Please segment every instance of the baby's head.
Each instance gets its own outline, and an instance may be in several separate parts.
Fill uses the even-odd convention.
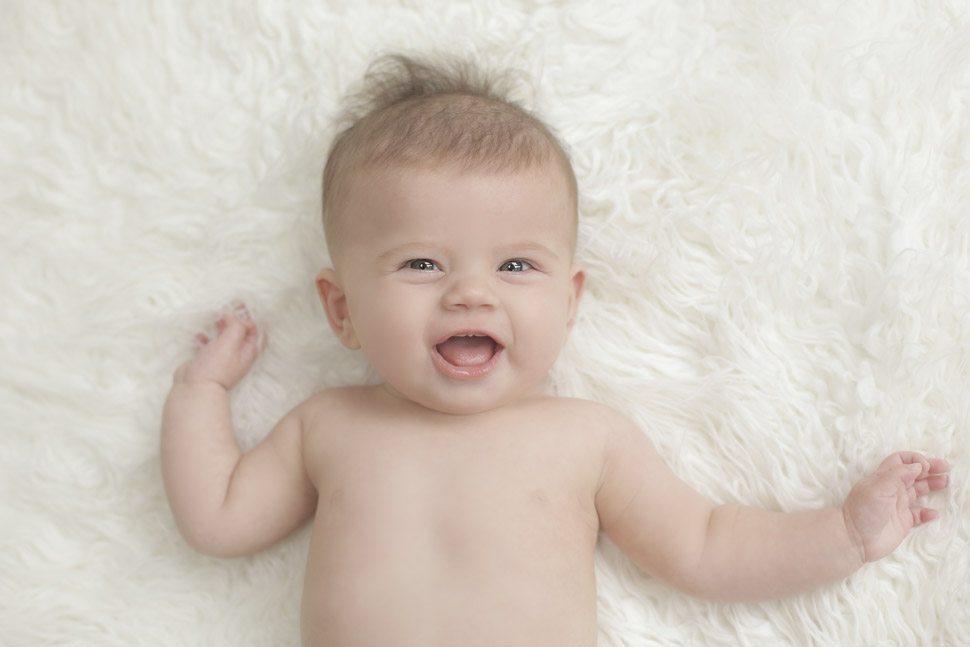
[[[446,413],[474,413],[537,394],[571,327],[585,277],[573,261],[576,237],[577,194],[575,177],[565,151],[551,131],[536,118],[505,99],[469,65],[454,63],[439,67],[391,56],[372,69],[353,123],[338,135],[328,156],[323,183],[324,227],[334,268],[322,271],[316,282],[332,328],[347,347],[360,348],[384,381],[388,393]]]
[[[570,213],[574,242],[577,216],[577,185],[571,163],[559,140],[542,122],[506,98],[497,90],[498,80],[490,78],[468,63],[452,60],[436,65],[401,56],[389,56],[378,60],[369,70],[364,89],[352,97],[345,117],[346,127],[338,134],[329,151],[323,179],[323,213],[326,241],[335,264],[340,256],[342,238],[346,228],[345,208],[348,197],[355,187],[354,180],[368,171],[445,167],[460,171],[491,172],[513,172],[540,167],[560,175],[570,199]]]

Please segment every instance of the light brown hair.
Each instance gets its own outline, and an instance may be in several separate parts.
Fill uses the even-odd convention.
[[[323,176],[323,218],[325,235],[332,255],[335,241],[339,236],[339,213],[352,173],[363,169],[447,163],[464,170],[509,171],[530,168],[552,161],[561,168],[571,198],[574,233],[577,207],[577,189],[575,175],[564,147],[551,129],[529,112],[506,97],[502,86],[510,80],[509,75],[488,75],[468,61],[449,59],[432,62],[401,55],[388,55],[378,59],[368,68],[362,88],[348,97],[340,130],[330,148]]]

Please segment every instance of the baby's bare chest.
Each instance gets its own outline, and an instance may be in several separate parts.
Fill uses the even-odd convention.
[[[571,538],[587,543],[598,531],[594,500],[598,474],[591,446],[568,431],[530,428],[474,429],[419,429],[409,426],[392,430],[361,427],[344,437],[336,451],[324,451],[318,461],[309,461],[319,496],[318,529],[366,534],[418,533],[433,541],[436,555],[468,552],[488,539],[520,536],[526,546],[528,537],[555,536],[562,542]]]
[[[377,429],[358,429],[356,438],[344,438],[337,451],[325,450],[318,461],[309,461],[319,495],[305,585],[304,614],[347,618],[389,606],[410,611],[403,616],[435,626],[446,626],[448,617],[467,617],[467,608],[493,608],[492,614],[509,619],[527,611],[536,620],[572,614],[588,628],[596,604],[592,561],[598,529],[594,500],[598,471],[592,446],[579,438],[551,429],[517,431],[508,426],[491,434],[476,428],[465,436],[405,428],[396,436]],[[545,600],[544,611],[535,607],[539,599]]]

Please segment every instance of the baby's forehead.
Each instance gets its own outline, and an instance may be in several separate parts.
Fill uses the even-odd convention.
[[[553,209],[569,216],[568,220],[575,220],[576,205],[569,188],[568,178],[554,163],[550,162],[521,168],[493,168],[476,166],[470,167],[450,163],[438,164],[425,163],[365,168],[348,184],[348,204],[377,206],[378,202],[384,210],[397,210],[416,205],[432,209],[443,203],[452,207],[456,216],[473,210],[483,202],[499,208],[517,206],[524,202],[541,200],[541,211]],[[360,212],[353,217],[363,217]]]
[[[341,215],[344,239],[355,244],[367,244],[368,240],[397,237],[411,231],[424,233],[425,237],[449,233],[466,233],[463,227],[474,229],[480,227],[505,231],[511,239],[528,235],[538,238],[559,239],[571,247],[575,244],[575,206],[569,191],[568,180],[554,164],[538,165],[527,168],[496,170],[445,165],[418,164],[362,168],[347,185],[348,191]]]

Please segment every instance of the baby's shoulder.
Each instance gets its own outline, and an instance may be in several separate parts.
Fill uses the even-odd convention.
[[[586,474],[589,487],[597,487],[608,455],[618,445],[617,438],[622,438],[628,430],[635,428],[634,423],[623,413],[600,402],[578,398],[555,397],[548,400],[545,404],[549,409],[549,415],[543,415],[547,422],[547,433],[541,437],[553,442],[559,452],[575,457],[577,462],[562,461],[575,466],[585,466],[589,469],[575,469],[577,474]]]
[[[625,414],[609,406],[599,402],[580,398],[566,397],[551,397],[547,403],[562,419],[569,421],[574,425],[587,432],[595,432],[606,434],[628,428],[634,424]]]
[[[363,386],[345,386],[341,387],[331,387],[320,390],[312,394],[297,407],[299,411],[304,427],[315,427],[324,422],[333,422],[366,409],[371,396],[369,387]]]

